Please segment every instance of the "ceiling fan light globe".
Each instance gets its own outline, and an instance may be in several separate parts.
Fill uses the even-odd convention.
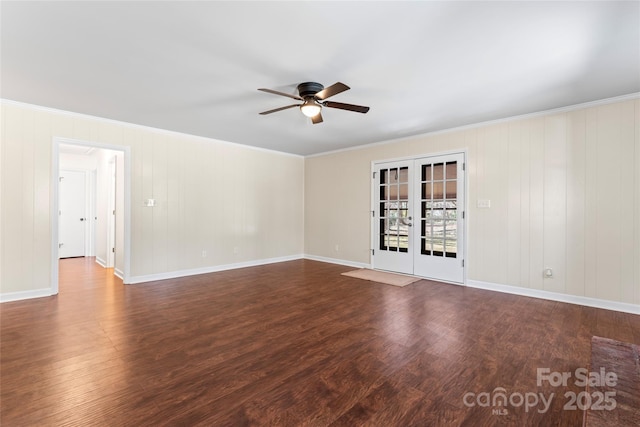
[[[300,106],[300,109],[303,114],[308,117],[313,117],[320,113],[321,109],[321,106],[315,103],[309,103],[305,102],[304,104]]]

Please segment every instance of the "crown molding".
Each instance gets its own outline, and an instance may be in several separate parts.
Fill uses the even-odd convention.
[[[174,136],[194,138],[201,141],[230,145],[241,148],[245,148],[249,150],[289,156],[299,158],[304,158],[304,156],[296,154],[248,145],[207,137],[159,128],[111,119],[80,113],[57,109],[3,98],[0,98],[0,105],[11,105],[24,108],[28,108],[46,113],[62,115],[74,118],[93,120],[103,123],[121,126],[126,128],[146,131]]]
[[[414,140],[417,138],[427,137],[479,128],[492,125],[540,117],[569,112],[582,109],[591,108],[614,103],[640,99],[640,92],[637,92],[629,94],[562,107],[503,118],[481,122],[414,135],[383,141],[371,143],[313,154],[305,156],[305,158],[319,157],[357,150]]]

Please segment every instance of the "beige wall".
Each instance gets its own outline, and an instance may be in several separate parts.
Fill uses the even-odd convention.
[[[420,136],[400,141],[303,159],[299,157],[257,150],[238,145],[2,102],[1,107],[0,186],[0,294],[38,290],[50,287],[51,263],[51,149],[54,136],[132,147],[132,234],[131,275],[139,277],[305,254],[365,264],[369,262],[370,236],[370,166],[372,161],[465,149],[468,155],[468,278],[472,280],[636,304],[640,302],[640,99],[438,134]],[[490,209],[476,209],[477,199],[491,199]],[[546,266],[554,269],[554,279],[543,279],[542,271]],[[144,199],[156,198],[156,208],[143,207]]]
[[[51,263],[51,174],[53,137],[61,137],[131,147],[132,182],[131,255],[131,276],[143,276],[300,255],[303,251],[303,181],[304,158],[249,148],[244,146],[80,116],[49,111],[4,101],[1,105],[0,198],[0,293],[28,292],[50,287]],[[156,198],[156,208],[143,207],[143,200]]]
[[[420,136],[395,142],[307,158],[305,162],[305,254],[368,264],[371,235],[371,161],[467,149],[468,181],[468,279],[492,284],[507,285],[640,305],[640,99],[538,117],[508,121],[440,134]],[[491,209],[476,209],[477,199],[490,199]],[[553,279],[542,279],[545,267],[553,268]]]

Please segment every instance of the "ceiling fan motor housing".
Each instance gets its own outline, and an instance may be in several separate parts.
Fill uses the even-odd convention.
[[[314,82],[306,82],[298,85],[297,90],[298,88],[299,96],[306,99],[308,97],[313,96],[317,93],[324,89],[324,87],[322,84]]]

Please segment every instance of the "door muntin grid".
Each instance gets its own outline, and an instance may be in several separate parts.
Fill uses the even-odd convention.
[[[380,170],[379,193],[379,249],[384,251],[405,252],[409,252],[409,230],[411,218],[409,214],[409,167],[394,167]]]
[[[458,216],[457,161],[450,161],[421,165],[420,196],[420,253],[424,255],[452,258],[458,258]]]

